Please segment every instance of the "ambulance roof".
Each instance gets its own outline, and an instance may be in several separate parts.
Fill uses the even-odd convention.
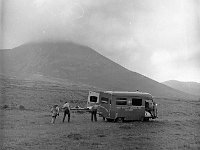
[[[149,99],[153,99],[151,94],[143,92],[136,91],[136,92],[122,91],[104,91],[104,93],[106,93],[110,94],[114,96],[130,96],[141,97]]]

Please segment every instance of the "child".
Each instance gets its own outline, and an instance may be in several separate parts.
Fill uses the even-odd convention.
[[[54,105],[51,109],[52,117],[52,121],[50,122],[54,124],[55,122],[56,117],[59,116],[59,109],[58,105]]]

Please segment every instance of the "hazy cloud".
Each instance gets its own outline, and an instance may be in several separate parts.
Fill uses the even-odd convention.
[[[4,44],[5,48],[11,48],[27,42],[46,40],[68,40],[80,43],[92,47],[102,54],[129,69],[147,76],[158,81],[170,80],[171,79],[200,81],[200,71],[199,67],[200,61],[199,57],[200,23],[200,3],[196,0],[133,0],[57,0],[33,0],[29,1],[25,0],[5,0],[4,3],[5,4],[3,14],[5,19],[2,25],[4,25]]]

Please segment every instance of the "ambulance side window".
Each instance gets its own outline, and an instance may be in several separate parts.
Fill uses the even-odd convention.
[[[108,104],[109,103],[109,99],[104,97],[101,98],[101,103]]]
[[[127,98],[116,98],[116,105],[127,105]]]
[[[96,103],[97,101],[97,97],[95,96],[90,96],[90,102],[92,102]]]
[[[132,105],[135,106],[142,106],[142,99],[140,98],[132,98]]]

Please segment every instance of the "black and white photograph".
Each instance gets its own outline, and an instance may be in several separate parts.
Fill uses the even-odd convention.
[[[195,0],[0,0],[0,150],[200,150],[200,0]]]

